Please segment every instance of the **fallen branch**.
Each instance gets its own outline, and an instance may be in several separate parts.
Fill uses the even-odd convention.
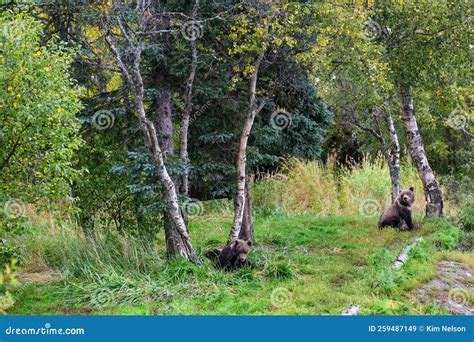
[[[423,240],[423,239],[424,238],[420,237],[416,239],[412,242],[412,243],[403,248],[401,252],[398,256],[395,262],[392,267],[395,269],[400,269],[403,264],[407,261],[409,257],[409,253],[412,248]]]

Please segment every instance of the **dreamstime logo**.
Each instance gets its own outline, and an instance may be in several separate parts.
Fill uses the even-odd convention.
[[[103,307],[108,306],[110,305],[112,301],[114,296],[113,292],[110,289],[104,288],[98,290],[95,294],[93,294],[91,301],[91,305],[97,307]]]
[[[361,31],[365,36],[371,40],[374,40],[380,37],[382,33],[382,29],[380,25],[375,21],[369,18],[368,20],[364,22],[361,26]]]
[[[208,108],[209,108],[210,104],[209,100],[208,102],[201,107],[190,119],[189,124],[190,127],[203,113],[205,113]]]
[[[107,110],[101,110],[97,112],[92,116],[91,123],[96,129],[101,130],[105,130],[114,126],[115,118],[111,111]]]
[[[280,130],[281,131],[290,126],[292,122],[292,114],[280,109],[277,109],[271,114],[270,121],[271,126],[276,130]]]
[[[468,306],[469,304],[470,298],[470,294],[468,290],[463,288],[454,288],[449,291],[449,292],[448,296],[449,300],[461,305]]]
[[[452,112],[451,112],[447,120],[446,121],[448,125],[449,126],[454,129],[461,130],[466,128],[469,124],[469,117],[467,112],[463,110],[456,110]]]
[[[280,308],[287,306],[292,302],[293,296],[291,292],[288,289],[280,287],[273,290],[271,296],[271,302],[275,307]]]
[[[4,210],[10,215],[15,217],[24,216],[26,212],[26,207],[23,201],[19,199],[11,198],[13,199],[8,200],[4,205]]]
[[[187,199],[182,205],[182,210],[189,216],[198,216],[203,214],[204,210],[202,202],[196,199]]]
[[[361,203],[359,210],[360,214],[364,216],[374,216],[380,213],[381,209],[381,205],[380,204],[377,200],[369,198]]]
[[[197,21],[188,21],[183,24],[181,28],[181,31],[184,38],[189,41],[194,41],[197,39],[201,38],[203,35],[203,28],[201,23]]]

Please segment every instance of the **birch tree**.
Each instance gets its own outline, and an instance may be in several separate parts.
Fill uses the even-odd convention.
[[[386,48],[385,58],[390,68],[391,83],[396,87],[399,98],[400,110],[404,124],[409,153],[423,184],[426,203],[426,217],[443,215],[443,198],[439,184],[428,159],[423,140],[419,130],[416,114],[416,91],[431,88],[430,84],[435,81],[436,76],[446,65],[454,63],[463,63],[457,55],[464,55],[470,48],[470,28],[472,24],[472,18],[468,2],[461,0],[435,2],[427,0],[419,1],[400,1],[376,3],[373,13],[373,24],[377,30],[376,40]]]
[[[170,222],[169,226],[165,225],[168,253],[170,257],[181,256],[196,263],[200,263],[192,244],[185,221],[180,209],[176,187],[164,163],[163,149],[158,140],[155,124],[148,117],[146,111],[144,85],[141,68],[142,54],[146,37],[146,33],[152,31],[154,21],[157,17],[152,14],[151,1],[143,0],[138,0],[131,16],[134,20],[124,22],[120,15],[113,15],[113,6],[108,16],[104,16],[101,26],[104,37],[130,90],[140,129],[143,135],[146,148],[155,167],[156,173],[162,185],[166,206],[165,213]]]
[[[190,38],[191,56],[191,61],[190,72],[186,84],[186,88],[184,98],[184,108],[181,120],[181,133],[180,156],[181,161],[185,166],[185,170],[183,171],[181,183],[181,188],[183,196],[188,197],[189,193],[189,164],[188,141],[189,127],[190,119],[193,107],[192,100],[193,88],[194,80],[196,73],[198,58],[198,54],[196,44],[196,36]],[[193,23],[197,19],[199,8],[199,0],[195,0],[191,15],[191,20]]]
[[[259,87],[259,74],[262,68],[271,63],[268,57],[284,49],[287,54],[296,53],[297,37],[303,42],[309,31],[310,21],[305,20],[313,17],[314,9],[310,4],[299,4],[286,1],[275,3],[264,1],[258,1],[251,7],[243,3],[237,8],[241,10],[236,17],[231,29],[230,37],[234,41],[233,47],[230,51],[231,56],[239,58],[240,62],[234,70],[236,73],[233,79],[235,85],[243,83],[247,84],[248,107],[238,145],[236,160],[236,193],[234,199],[234,208],[235,212],[229,236],[229,242],[238,238],[253,240],[254,236],[253,228],[251,195],[249,191],[249,178],[247,172],[247,150],[248,142],[256,116],[261,112],[265,105],[273,103],[273,98],[271,87]]]

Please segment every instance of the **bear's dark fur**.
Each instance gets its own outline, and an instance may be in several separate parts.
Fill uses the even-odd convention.
[[[380,229],[386,226],[401,228],[404,221],[410,230],[414,230],[414,225],[412,219],[412,206],[414,202],[414,188],[410,187],[409,189],[401,192],[393,204],[383,212],[381,216],[378,224],[378,228]]]
[[[217,267],[227,270],[235,270],[240,268],[244,266],[252,266],[247,259],[251,244],[251,242],[244,240],[239,239],[232,241],[221,249],[217,249],[210,251],[206,253],[206,257],[213,261]]]

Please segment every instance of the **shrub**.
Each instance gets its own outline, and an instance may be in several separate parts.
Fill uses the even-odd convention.
[[[463,236],[463,232],[458,228],[449,224],[450,223],[444,223],[443,229],[439,231],[433,236],[432,240],[437,249],[442,250],[451,250],[455,249],[457,245]]]
[[[474,231],[474,204],[469,204],[464,207],[460,213],[459,218],[459,224],[462,229],[467,232],[471,232]]]

